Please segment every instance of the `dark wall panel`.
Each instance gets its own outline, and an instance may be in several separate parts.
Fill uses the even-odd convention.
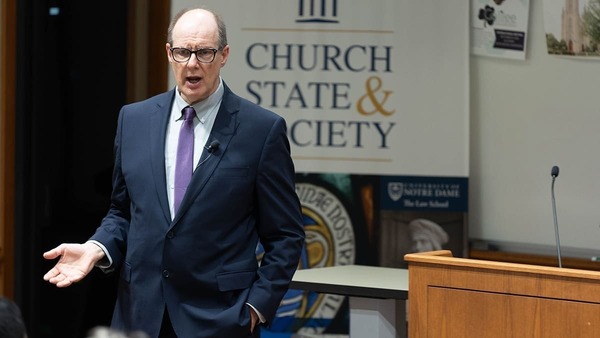
[[[59,289],[43,281],[41,276],[54,264],[43,260],[41,253],[63,242],[83,242],[93,233],[109,204],[112,146],[118,112],[126,98],[127,26],[127,1],[105,1],[93,2],[72,0],[58,1],[25,0],[19,2],[18,12],[17,159],[17,191],[16,204],[17,242],[17,297],[22,306],[29,330],[29,337],[82,337],[92,326],[109,324],[115,293],[115,276],[105,276],[96,270],[81,283],[65,289]]]

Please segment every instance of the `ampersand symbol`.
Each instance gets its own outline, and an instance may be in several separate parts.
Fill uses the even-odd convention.
[[[380,78],[375,76],[369,77],[366,82],[366,87],[367,93],[360,97],[358,101],[357,108],[360,114],[365,115],[372,115],[379,111],[383,115],[389,116],[395,113],[395,109],[390,111],[387,110],[383,107],[392,91],[386,90],[382,90],[383,94],[384,94],[383,98],[380,102],[375,95],[381,88],[382,82]],[[367,99],[372,103],[373,109],[370,111],[366,111],[363,106],[363,101]]]

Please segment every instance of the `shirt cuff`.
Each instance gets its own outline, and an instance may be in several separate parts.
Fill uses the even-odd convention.
[[[101,269],[109,269],[113,262],[111,257],[108,252],[108,251],[105,246],[101,243],[95,240],[89,240],[88,242],[92,243],[100,247],[100,249],[104,252],[105,256],[105,257],[96,263],[95,266]]]
[[[266,322],[266,320],[262,314],[252,305],[250,303],[246,303],[246,305],[247,305],[253,309],[258,316],[259,318],[260,323],[262,324]]]

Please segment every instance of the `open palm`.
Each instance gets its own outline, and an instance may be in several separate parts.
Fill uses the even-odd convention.
[[[62,244],[55,248],[43,254],[44,258],[51,259],[60,258],[56,265],[45,274],[43,279],[59,287],[66,287],[83,279],[92,269],[98,260],[100,248],[96,245],[92,243],[85,243],[83,244]]]

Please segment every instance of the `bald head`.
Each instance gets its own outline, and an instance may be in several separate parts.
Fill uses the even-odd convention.
[[[196,24],[207,25],[215,24],[218,44],[217,49],[223,49],[228,44],[227,39],[226,27],[222,17],[212,10],[200,7],[195,8],[187,8],[180,11],[173,17],[168,28],[167,37],[167,43],[173,46],[174,31],[181,18],[185,16],[184,20],[187,24],[191,24],[198,25]]]

